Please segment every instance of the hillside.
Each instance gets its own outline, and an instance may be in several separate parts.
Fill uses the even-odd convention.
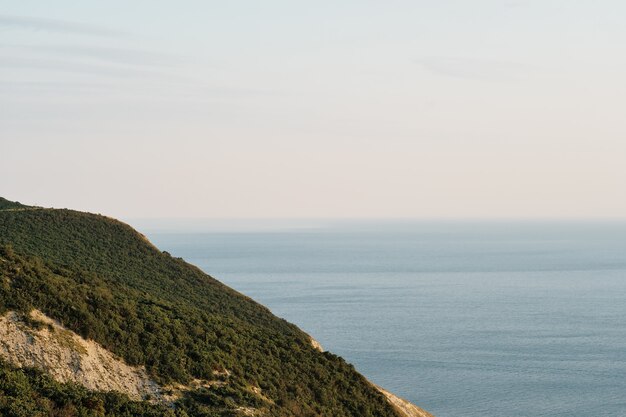
[[[0,197],[0,210],[5,210],[29,208],[29,207],[17,202],[10,201],[4,198]]]
[[[92,343],[94,352],[110,352],[112,358],[140,373],[159,387],[159,394],[140,398],[126,390],[121,394],[107,392],[111,387],[89,391],[84,380],[52,378],[34,369],[13,366],[34,366],[49,371],[54,367],[37,365],[50,360],[43,351],[35,358],[32,350],[5,344],[5,361],[0,365],[0,415],[69,415],[82,412],[94,415],[132,415],[226,416],[247,415],[274,416],[393,416],[404,415],[384,395],[340,357],[315,349],[308,335],[293,325],[272,315],[269,310],[217,281],[197,268],[156,248],[129,226],[108,217],[69,210],[34,208],[0,199],[0,312],[6,325],[1,338],[6,342],[9,333],[18,340],[28,333],[31,340],[49,341],[42,346],[55,346],[59,357],[67,357],[78,374],[84,373],[85,351]],[[31,412],[22,414],[10,410],[17,402]],[[67,333],[65,347],[75,351],[63,351],[57,335]],[[14,358],[19,354],[26,359],[20,361]],[[57,414],[65,409],[70,414]]]

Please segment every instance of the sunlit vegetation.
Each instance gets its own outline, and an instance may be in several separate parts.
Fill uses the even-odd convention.
[[[176,404],[176,412],[200,416],[231,416],[240,407],[250,407],[273,416],[395,416],[394,412],[383,397],[350,365],[337,355],[319,352],[312,347],[308,336],[293,325],[276,317],[266,308],[220,283],[193,266],[158,250],[141,235],[125,224],[106,217],[67,210],[37,209],[15,210],[16,206],[0,202],[0,225],[0,312],[11,310],[23,312],[36,308],[82,336],[96,341],[132,365],[144,365],[152,377],[162,384],[187,383],[194,379],[219,380],[225,383],[191,391]],[[140,406],[127,400],[122,407],[106,409],[109,400],[116,405],[122,400],[55,383],[32,371],[12,370],[3,365],[2,371],[21,379],[25,393],[22,401],[46,401],[63,406],[53,396],[70,389],[73,407],[83,407],[90,395],[105,406],[105,413],[112,415],[151,415],[158,409],[148,404],[139,414],[123,410]]]

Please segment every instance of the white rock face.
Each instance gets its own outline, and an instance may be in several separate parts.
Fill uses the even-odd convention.
[[[324,352],[324,350],[322,346],[317,340],[310,336],[310,342],[314,349],[315,349],[321,352]]]
[[[35,309],[30,315],[32,319],[44,324],[39,330],[26,325],[17,313],[10,312],[0,317],[0,356],[13,365],[19,367],[34,367],[44,371],[60,382],[73,382],[78,383],[92,390],[121,392],[136,400],[148,398],[159,401],[162,397],[160,386],[150,379],[143,367],[130,367],[94,341],[84,339]]]
[[[401,398],[387,391],[380,387],[375,386],[380,392],[386,396],[388,400],[400,414],[401,416],[406,417],[434,417],[429,413],[416,406],[408,401]]]

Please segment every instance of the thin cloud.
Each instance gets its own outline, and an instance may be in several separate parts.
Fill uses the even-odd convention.
[[[51,32],[55,33],[76,34],[92,36],[109,37],[126,37],[125,33],[98,26],[75,22],[52,19],[17,16],[0,15],[0,27],[21,29],[26,30]]]
[[[427,57],[416,60],[416,62],[435,74],[452,77],[477,80],[496,81],[503,81],[519,79],[531,74],[534,70],[529,66],[519,63],[491,60],[473,59],[454,57]]]
[[[89,74],[128,78],[138,78],[150,75],[174,79],[183,78],[178,76],[147,68],[143,68],[127,67],[104,65],[81,62],[70,62],[66,60],[17,57],[7,57],[3,59],[2,67],[23,70],[35,70],[52,71]]]
[[[81,58],[87,58],[117,64],[149,66],[171,66],[184,61],[181,57],[143,50],[94,46],[54,45],[40,46],[42,45],[4,45],[4,47],[13,48],[48,54],[56,56],[60,55]]]
[[[180,96],[218,99],[225,98],[248,98],[286,95],[284,93],[268,90],[239,87],[219,87],[184,79],[172,80],[167,84],[163,84],[159,78],[149,79],[143,77],[145,82],[140,85],[134,84],[132,87],[134,91],[147,91],[153,93],[161,87],[175,86],[169,89],[170,93]],[[105,81],[97,82],[55,81],[0,81],[0,92],[15,92],[19,93],[26,92],[67,92],[68,90],[89,92],[110,90],[121,85],[118,80]],[[139,75],[148,75],[144,73]]]

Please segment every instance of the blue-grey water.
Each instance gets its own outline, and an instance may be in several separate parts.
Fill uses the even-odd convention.
[[[292,225],[249,228],[210,227],[202,223],[185,222],[180,224],[153,221],[142,228],[157,246],[198,266],[215,277],[269,307],[277,315],[295,323],[318,339],[324,347],[344,357],[374,382],[419,405],[439,417],[590,416],[626,416],[626,222],[516,222],[333,222],[300,228]]]

